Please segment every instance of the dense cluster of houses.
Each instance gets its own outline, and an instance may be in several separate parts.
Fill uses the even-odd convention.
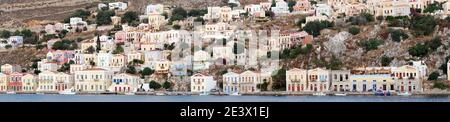
[[[270,62],[251,62],[273,51],[279,51],[312,43],[314,37],[303,31],[286,30],[266,32],[267,38],[254,39],[255,35],[251,30],[243,30],[238,23],[244,13],[254,17],[265,17],[265,12],[271,11],[277,16],[288,14],[304,14],[309,15],[305,21],[329,20],[341,15],[351,16],[364,12],[368,12],[378,16],[402,16],[409,15],[411,8],[423,9],[426,5],[438,0],[365,0],[328,0],[327,3],[313,4],[307,0],[298,0],[292,10],[289,10],[288,3],[283,0],[276,0],[274,6],[271,0],[257,4],[252,4],[234,8],[226,6],[220,7],[208,7],[203,19],[207,21],[206,24],[196,24],[192,19],[188,19],[174,22],[184,27],[196,25],[193,31],[181,30],[167,30],[163,29],[168,21],[163,14],[168,8],[161,4],[150,4],[145,9],[145,14],[140,16],[149,20],[134,27],[122,24],[122,30],[116,32],[113,36],[103,35],[82,41],[78,49],[72,50],[51,50],[47,53],[46,57],[37,63],[38,75],[28,73],[17,65],[5,64],[1,66],[0,81],[0,91],[27,91],[56,92],[70,89],[79,92],[135,92],[141,89],[149,80],[166,81],[174,77],[179,77],[181,82],[189,82],[191,92],[207,92],[218,88],[217,77],[204,72],[216,66],[233,66],[237,64],[243,66],[247,69],[252,68],[257,70],[235,71],[230,70],[222,76],[222,90],[226,93],[252,93],[261,91],[260,84],[272,81],[272,76],[277,69],[271,69],[267,70],[257,69],[256,64],[270,66]],[[408,91],[413,92],[422,91],[422,81],[426,76],[428,67],[419,61],[406,66],[396,67],[370,67],[356,68],[349,70],[332,70],[319,68],[313,69],[289,69],[286,73],[286,92],[326,92],[330,91],[367,92],[379,90],[390,91]],[[80,18],[74,17],[67,24],[59,23],[46,25],[44,30],[48,33],[56,33],[57,31],[88,27],[87,23]],[[128,67],[136,61],[143,61],[135,66],[138,71],[148,67],[156,72],[151,77],[142,78],[138,75],[125,73]],[[127,3],[118,2],[106,4],[99,4],[97,8],[102,9],[127,10]],[[7,44],[23,44],[23,38],[14,36],[7,39],[0,40],[0,46]],[[120,17],[114,16],[112,20],[115,25],[120,25]],[[53,39],[47,42],[48,48],[61,39]],[[66,71],[58,71],[65,65],[70,65],[70,69]],[[444,6],[446,13],[450,13],[447,2]],[[258,48],[252,49],[252,42],[257,42]],[[242,46],[241,51],[236,51],[239,45],[250,45],[249,47]],[[123,48],[123,52],[114,53],[118,47]],[[239,2],[235,0],[229,2],[240,6]],[[241,32],[245,34],[237,34]]]

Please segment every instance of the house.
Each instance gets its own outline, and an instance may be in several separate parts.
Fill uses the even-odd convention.
[[[300,69],[296,68],[294,68],[287,71],[286,72],[286,88],[287,92],[298,92],[309,91],[308,86],[309,86],[309,82],[307,80],[307,70]]]
[[[275,7],[271,7],[271,11],[277,15],[280,14],[286,14],[290,13],[288,5],[288,3],[283,0],[278,0],[280,1],[276,2]]]
[[[265,12],[262,8],[261,5],[253,4],[249,4],[251,5],[246,5],[244,8],[244,9],[250,16],[259,17],[265,17]]]
[[[42,92],[52,92],[63,91],[67,89],[71,89],[73,87],[74,81],[73,75],[68,74],[60,72],[48,71],[44,71],[38,74],[38,83],[37,90],[35,91]]]
[[[74,51],[68,50],[49,50],[51,51],[47,52],[46,56],[46,60],[50,62],[54,62],[53,61],[57,63],[58,64],[62,64],[67,63],[75,56]]]
[[[25,92],[33,92],[37,89],[38,79],[37,81],[38,77],[32,74],[27,74],[23,76],[22,79],[22,90]]]
[[[38,64],[38,70],[43,71],[57,71],[59,67],[57,63],[55,62],[48,62],[47,60],[44,60],[40,61],[36,64]]]
[[[111,71],[99,68],[94,68],[90,69],[86,69],[81,71],[75,71],[75,89],[76,91],[85,92],[103,92],[107,91],[107,90],[111,84],[112,78],[113,76],[113,72]]]
[[[20,65],[12,64],[5,64],[0,67],[2,68],[0,68],[2,73],[9,74],[7,73],[21,72],[22,70]]]
[[[151,5],[147,5],[145,13],[147,15],[155,13],[159,14],[163,14],[164,10],[164,5],[162,4],[149,4]]]
[[[139,60],[144,61],[144,58],[143,53],[135,51],[133,51],[131,52],[125,53],[127,61],[126,63],[129,63],[135,60]]]
[[[198,70],[209,69],[209,67],[212,63],[211,62],[211,56],[208,52],[201,50],[199,51],[198,51],[194,53],[193,62],[193,68],[194,70]]]
[[[77,64],[71,64],[70,67],[70,73],[73,74],[77,71],[82,71],[83,70],[92,68],[92,66],[91,65]]]
[[[224,92],[229,94],[237,92],[242,93],[250,93],[259,92],[260,90],[257,86],[257,85],[262,83],[261,73],[257,72],[250,71],[246,71],[239,74],[231,71],[223,75],[223,90]]]
[[[136,92],[139,87],[140,83],[140,79],[139,76],[134,75],[125,73],[121,73],[121,74],[114,75],[112,79],[112,83],[110,87],[109,86],[109,91],[113,92],[122,93],[132,92]]]
[[[312,8],[311,4],[310,4],[309,0],[298,0],[294,6],[293,7],[293,12],[300,12],[305,13],[309,12]]]
[[[115,42],[116,44],[120,43],[124,43],[126,36],[126,32],[123,31],[119,31],[115,33],[114,36]]]
[[[442,5],[444,14],[448,16],[450,15],[450,2],[446,2]]]
[[[159,30],[166,24],[166,20],[165,16],[162,15],[158,13],[152,13],[148,14],[148,24],[152,29]]]
[[[9,82],[7,82],[7,91],[12,91],[19,92],[23,91],[23,84],[22,77],[26,74],[15,72],[10,74],[9,75]]]
[[[70,23],[69,21],[70,26],[77,27],[77,25],[80,25],[87,26],[87,22],[83,21],[82,18],[78,17],[73,17],[71,18],[70,19]]]
[[[161,74],[165,74],[169,73],[170,68],[171,69],[170,65],[171,67],[171,61],[165,60],[159,60],[161,61],[156,61],[155,68],[155,72]]]
[[[346,92],[350,91],[350,86],[351,82],[350,81],[350,77],[351,73],[350,70],[331,70],[330,74],[331,82],[330,90],[334,91],[335,92]]]
[[[326,17],[331,17],[333,11],[331,7],[332,6],[330,6],[326,4],[316,4],[314,7],[315,11],[315,15],[317,16],[322,15],[328,16]]]
[[[206,20],[218,20],[221,16],[221,11],[222,11],[221,7],[208,7],[208,9],[207,7],[208,13],[203,16],[203,19]]]
[[[0,92],[4,92],[7,91],[7,85],[10,79],[8,74],[2,73],[0,71]]]
[[[113,71],[118,72],[127,65],[128,61],[127,62],[127,57],[123,54],[115,54],[111,59],[109,65],[109,69]]]
[[[409,0],[382,0],[384,1],[376,0],[367,0],[366,3],[369,7],[369,11],[375,16],[409,16],[411,12],[410,9],[410,5]]]
[[[145,52],[144,53],[144,62],[143,67],[148,67],[152,69],[153,69],[157,68],[154,66],[156,66],[156,62],[161,60],[163,59],[163,55],[162,51],[147,51]]]
[[[121,17],[117,16],[113,16],[112,15],[111,20],[112,25],[119,25],[120,27],[121,21]]]
[[[210,92],[211,90],[216,88],[216,82],[213,78],[213,76],[206,75],[204,74],[198,73],[191,76],[190,86],[191,84],[191,92],[196,93],[206,92]]]
[[[424,61],[413,61],[411,62],[413,67],[416,68],[416,69],[419,73],[418,74],[421,79],[425,79],[426,75],[427,77],[428,72],[428,68]]]
[[[108,53],[104,51],[99,51],[101,52],[97,53],[97,58],[95,62],[97,67],[99,67],[105,69],[109,69],[111,65],[110,64],[112,59],[114,55],[112,53]]]
[[[109,5],[109,9],[112,10],[118,10],[122,11],[126,10],[128,6],[127,3],[121,2],[115,2],[107,4]]]
[[[8,44],[9,44],[14,47],[16,47],[23,44],[24,39],[23,36],[10,36],[8,39]]]
[[[97,4],[99,5],[97,6],[99,10],[102,10],[104,8],[108,8],[108,5],[107,5],[103,3],[99,3],[101,4]]]
[[[232,21],[233,18],[232,13],[232,9],[230,7],[226,6],[222,7],[220,9],[220,14],[219,21],[224,22],[228,22]]]

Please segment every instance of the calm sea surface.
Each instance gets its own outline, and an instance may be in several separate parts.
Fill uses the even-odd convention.
[[[407,97],[401,96],[391,96],[385,97],[381,96],[142,96],[138,95],[134,96],[120,95],[49,95],[27,94],[14,95],[6,94],[0,94],[0,102],[450,102],[450,97],[446,96],[411,96]]]

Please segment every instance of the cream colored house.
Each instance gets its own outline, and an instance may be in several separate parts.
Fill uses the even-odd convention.
[[[246,71],[239,74],[234,72],[231,72],[231,71],[223,75],[223,90],[224,92],[229,94],[237,92],[242,93],[249,93],[260,92],[260,90],[257,86],[257,85],[262,83],[263,79],[262,81],[261,73],[257,72],[250,71]]]
[[[6,64],[2,65],[0,69],[1,69],[1,72],[6,74],[8,73],[21,72],[21,70],[22,70],[20,65],[12,64]]]
[[[70,89],[73,85],[74,80],[72,75],[64,73],[59,72],[45,71],[43,72],[41,72],[38,76],[38,84],[37,91],[42,92],[50,92],[63,91],[67,89]]]
[[[74,64],[71,64],[70,67],[70,73],[73,74],[77,71],[80,71],[91,68],[93,67],[90,65],[75,64]]]
[[[214,81],[213,76],[206,75],[204,74],[198,73],[191,76],[190,81],[190,86],[191,92],[195,93],[208,92],[209,92],[213,89],[215,89],[217,85],[215,79]]]
[[[103,92],[107,91],[107,90],[111,84],[112,79],[113,75],[114,75],[112,71],[104,70],[106,69],[96,68],[91,68],[93,69],[88,69],[80,71],[75,71],[75,89],[76,91],[85,92]]]
[[[38,77],[35,75],[31,74],[27,74],[23,76],[22,79],[22,91],[27,92],[33,92],[37,89],[38,85],[38,79],[37,81]]]
[[[296,68],[294,68],[287,71],[286,72],[286,88],[287,92],[296,92],[309,91],[308,88],[309,84],[307,81],[307,70],[300,69]]]
[[[139,87],[140,83],[140,79],[139,76],[131,74],[123,73],[115,75],[114,75],[112,79],[112,83],[110,87],[109,86],[109,91],[114,92],[121,93],[136,92]]]
[[[156,13],[150,13],[148,16],[148,23],[150,26],[152,28],[156,30],[159,30],[165,25],[166,21],[164,16],[160,14]]]
[[[9,81],[9,76],[6,74],[0,72],[0,92],[3,92],[7,91],[7,84]]]

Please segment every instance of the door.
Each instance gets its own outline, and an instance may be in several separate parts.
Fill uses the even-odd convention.
[[[366,84],[363,84],[363,92],[367,91],[366,90]]]

